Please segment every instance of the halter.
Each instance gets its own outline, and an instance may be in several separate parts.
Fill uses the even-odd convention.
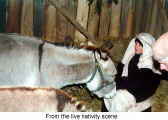
[[[111,83],[107,81],[106,82],[103,74],[103,72],[97,59],[95,54],[95,50],[94,52],[95,64],[95,68],[90,79],[87,83],[90,83],[94,78],[97,72],[97,70],[100,74],[101,80],[104,82],[102,83],[103,85],[99,87],[95,90],[91,91],[92,92],[96,92],[102,89],[108,85],[113,84],[114,84],[114,81],[111,82]],[[115,87],[115,86],[114,85],[114,87]]]

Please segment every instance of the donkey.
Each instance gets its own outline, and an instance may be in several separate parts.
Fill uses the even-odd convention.
[[[46,43],[34,37],[22,36],[15,34],[0,34],[0,97],[0,110],[5,111],[20,111],[21,108],[23,112],[24,111],[47,111],[41,105],[37,106],[40,110],[33,107],[39,101],[34,101],[32,96],[27,96],[23,97],[28,94],[33,96],[37,96],[44,101],[42,103],[47,104],[46,100],[47,101],[51,101],[49,107],[52,108],[51,104],[54,103],[54,106],[58,107],[56,102],[60,102],[57,99],[53,101],[45,97],[44,93],[45,94],[57,97],[58,95],[50,94],[47,89],[56,88],[62,88],[69,85],[85,83],[88,89],[93,93],[99,97],[103,97],[107,101],[111,101],[116,92],[116,86],[114,80],[116,74],[116,70],[114,65],[111,59],[107,55],[106,60],[102,59],[103,52],[99,50],[95,50],[93,51],[82,48],[82,49],[64,46],[55,45],[50,43]],[[146,106],[151,105],[151,100],[149,99],[131,107],[128,111],[140,111],[145,110]],[[27,99],[33,102],[28,105],[22,102],[23,106],[32,108],[32,110],[22,107],[14,106],[16,102],[20,100],[20,98],[24,97],[25,101]],[[11,96],[16,96],[16,98],[10,100]],[[38,89],[42,91],[39,93],[37,93]],[[111,106],[107,102],[106,106]],[[8,103],[5,106],[5,100]],[[54,107],[53,112],[54,111],[57,111]],[[40,98],[40,94],[43,94]],[[73,104],[71,107],[75,107]],[[39,89],[38,87],[43,87]],[[62,100],[64,98],[59,98]],[[22,88],[26,87],[26,89]],[[11,108],[10,110],[7,108]],[[64,96],[63,94],[60,95]]]
[[[0,86],[12,86],[21,87],[25,86],[38,87],[47,87],[62,88],[68,85],[81,84],[85,83],[88,89],[99,97],[110,98],[116,93],[111,91],[115,91],[115,84],[114,80],[116,72],[115,66],[108,55],[106,60],[101,59],[101,51],[93,51],[89,50],[70,47],[51,44],[52,43],[44,42],[34,37],[23,36],[16,34],[0,34]]]

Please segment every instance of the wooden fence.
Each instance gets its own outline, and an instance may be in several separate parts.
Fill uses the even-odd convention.
[[[111,39],[126,39],[131,37],[141,32],[148,32],[152,34],[157,37],[164,32],[168,31],[168,22],[165,9],[164,10],[162,0],[118,0],[117,4],[113,2],[109,4],[108,0],[99,0],[99,6],[97,0],[93,0],[93,2],[89,4],[89,0],[57,0],[60,7],[66,9],[68,14],[78,22],[97,40],[102,40],[107,37]],[[54,42],[64,42],[65,36],[71,36],[74,40],[79,41],[84,41],[86,38],[69,22],[65,18],[53,5],[49,4],[48,0],[0,0],[0,32],[17,33],[24,35],[40,37],[49,41]]]

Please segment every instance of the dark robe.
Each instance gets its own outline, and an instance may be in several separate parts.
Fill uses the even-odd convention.
[[[121,77],[124,65],[125,64],[119,63],[119,64],[117,68],[118,74],[116,76],[116,80],[115,78],[117,89],[126,89],[136,98],[136,102],[140,102],[145,100],[154,94],[160,82],[161,76],[158,74],[153,72],[151,69],[147,68],[138,68],[137,64],[138,64],[140,56],[141,55],[137,54],[130,60],[128,67],[128,77]]]
[[[124,64],[123,64],[120,62],[117,67],[117,74],[115,79],[116,83],[116,88],[119,89],[125,89],[129,91],[135,97],[136,101],[136,102],[140,102],[145,100],[152,96],[155,92],[160,82],[160,80],[168,80],[168,72],[164,70],[160,71],[163,73],[160,75],[158,74],[153,72],[151,69],[147,68],[138,68],[137,64],[138,64],[140,56],[141,55],[136,54],[130,61],[128,68],[128,77],[122,77],[123,67],[124,69]],[[102,112],[106,112],[108,111],[105,106],[104,102],[103,101],[102,108]],[[151,108],[148,109],[143,112],[147,112],[151,111]]]

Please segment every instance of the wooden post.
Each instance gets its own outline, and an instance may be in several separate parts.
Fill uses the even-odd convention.
[[[143,10],[144,6],[144,0],[136,0],[135,13],[135,17],[134,15],[135,19],[135,23],[134,21],[135,25],[134,23],[135,28],[134,26],[135,34],[141,33],[139,32],[142,32],[142,28],[141,30],[142,26],[143,23],[142,22],[144,15],[144,8]]]
[[[6,30],[6,15],[7,1],[5,0],[0,0],[0,33],[3,32],[7,31]]]
[[[83,28],[82,25],[77,22],[76,19],[75,19],[68,14],[66,9],[65,8],[61,8],[59,4],[59,1],[55,0],[48,0],[48,2],[56,8],[58,12],[59,12],[73,25],[80,33],[86,37],[88,41],[93,41],[96,39],[94,37],[89,34],[86,30],[86,29]]]
[[[151,22],[151,18],[153,11],[152,10],[152,6],[153,0],[147,0],[146,2],[145,0],[146,7],[147,5],[146,13],[145,18],[146,16],[145,25],[145,29],[144,27],[145,30],[143,31],[148,32],[149,32]]]
[[[161,20],[162,16],[161,11],[163,3],[162,2],[164,1],[158,0],[158,5],[157,12],[158,10],[156,21],[156,25],[155,34],[154,32],[156,40],[162,33],[162,25],[163,27],[162,18]],[[159,1],[160,1],[160,2],[159,3]]]
[[[154,33],[156,40],[162,33],[162,28],[163,22],[162,24],[161,17],[162,17],[160,13],[160,11],[157,16],[156,26],[155,33]],[[160,8],[159,10],[161,10]]]
[[[121,21],[120,26],[120,35],[123,39],[124,37],[124,36],[126,29],[126,23],[127,19],[125,18],[127,18],[128,6],[128,1],[126,0],[122,0],[121,5],[122,3],[121,8],[121,18],[120,23]]]
[[[121,20],[120,22],[121,12],[122,0],[118,0],[118,4],[113,3],[115,2],[112,3],[111,14],[111,19],[110,22],[111,20],[110,24],[109,35],[110,36],[113,38],[118,39],[120,36],[120,24]]]
[[[150,1],[146,0],[144,2],[144,8],[143,6],[144,11],[143,16],[144,16],[141,21],[142,25],[141,26],[141,31],[144,32],[145,32],[146,26],[147,24],[148,12],[149,9],[147,9],[151,6],[148,4],[149,2]]]
[[[63,43],[66,35],[67,33],[67,29],[68,21],[66,19],[60,12],[56,11],[56,35],[55,42],[59,43]],[[66,3],[69,1],[63,0],[56,0],[59,1],[59,5],[61,8],[65,8],[67,11],[67,8]]]
[[[34,0],[34,14],[33,12],[34,16],[33,18],[34,24],[34,36],[41,37],[43,36],[44,28],[44,8],[45,0]]]
[[[56,29],[56,8],[54,6],[47,4],[46,3],[45,10],[45,18],[44,33],[44,39],[47,41],[54,42],[55,41]]]
[[[128,2],[128,10],[126,20],[126,27],[123,29],[125,30],[124,33],[124,38],[127,39],[131,37],[132,37],[133,25],[133,18],[134,14],[133,5],[133,0],[127,0]]]
[[[88,16],[89,9],[88,0],[79,0],[78,2],[77,15],[76,19],[78,23],[80,23],[83,27],[84,28],[86,29],[87,28]],[[75,40],[76,42],[80,41],[84,41],[87,39],[78,31],[76,31],[75,34]]]
[[[161,14],[161,20],[162,22],[163,32],[167,32],[168,30],[168,20],[165,9],[163,8],[160,10]]]
[[[21,19],[21,31],[20,31],[22,35],[34,36],[33,35],[33,0],[22,0],[22,4]]]
[[[78,2],[77,0],[68,0],[67,3],[67,9],[68,7],[67,11],[72,18],[75,19],[76,19],[77,14],[77,10]],[[66,33],[69,37],[70,35],[73,40],[75,39],[75,32],[76,30],[74,26],[69,22],[67,24],[67,33]]]
[[[107,1],[106,0],[102,0],[102,4],[100,16],[100,18],[99,31],[98,38],[101,40],[103,40],[104,37],[108,36],[109,32],[110,20],[111,16],[110,18],[111,14],[111,7],[109,7],[109,5]]]
[[[156,28],[156,20],[158,16],[158,0],[154,0],[153,2],[153,6],[152,13],[150,26],[149,33],[151,33],[153,36]]]
[[[20,20],[21,6],[21,0],[8,0],[8,14],[7,23],[7,27],[6,29],[8,30],[5,30],[9,33],[19,33],[20,31]]]
[[[96,10],[96,4],[97,0],[94,0],[92,4],[90,6],[89,15],[88,20],[88,24],[87,29],[90,34],[96,38],[98,35],[99,21],[100,18]]]

